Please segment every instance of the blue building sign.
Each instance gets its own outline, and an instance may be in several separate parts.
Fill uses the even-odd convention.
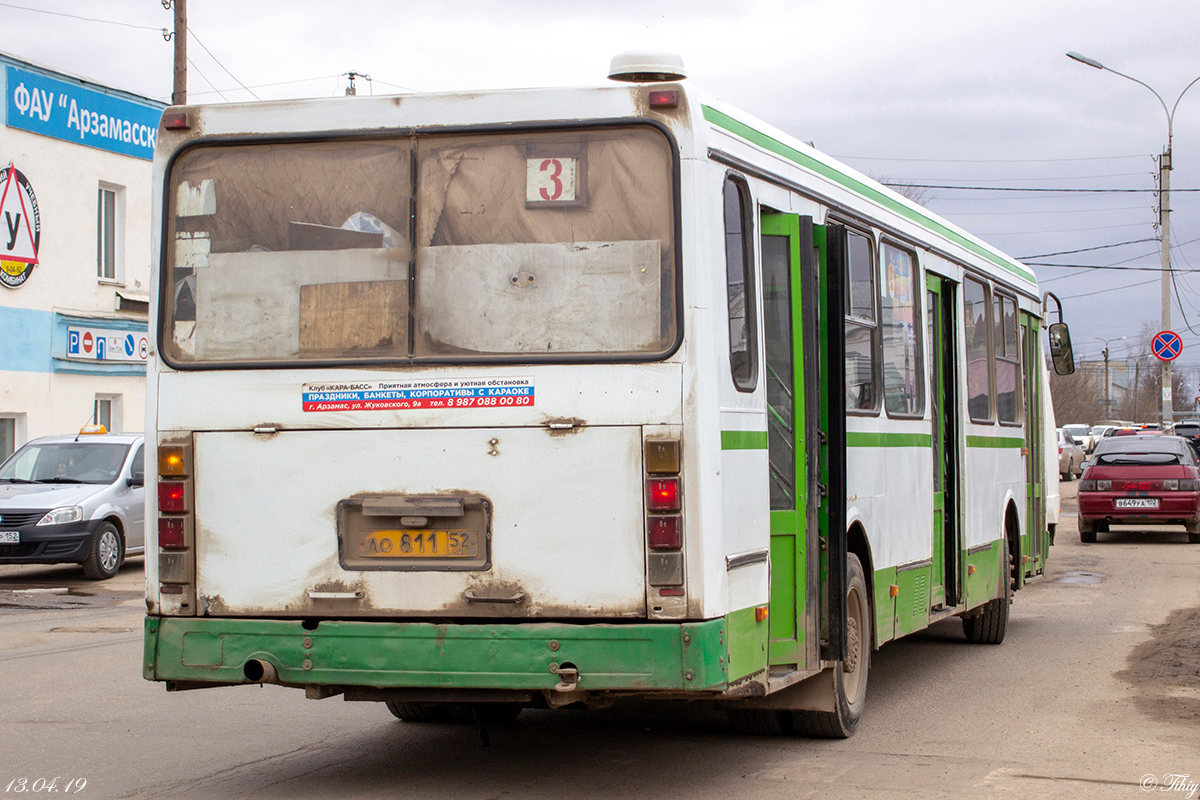
[[[128,156],[152,160],[162,108],[90,89],[10,65],[6,67],[7,126]]]

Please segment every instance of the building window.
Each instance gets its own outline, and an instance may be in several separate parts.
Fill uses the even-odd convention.
[[[881,305],[880,328],[882,338],[884,401],[887,412],[892,416],[921,416],[924,410],[923,388],[924,384],[922,350],[919,344],[916,298],[916,260],[912,253],[886,243],[882,246]]]
[[[967,402],[970,419],[975,422],[992,422],[991,403],[992,390],[989,360],[990,305],[988,301],[988,288],[984,283],[968,277],[964,281],[964,320],[967,361]]]
[[[121,430],[121,395],[97,394],[94,403],[93,424],[103,425],[108,432],[116,432]]]
[[[993,294],[993,317],[997,410],[998,420],[1002,423],[1018,423],[1021,419],[1019,350],[1017,330],[1018,326],[1016,299],[998,294]]]
[[[107,281],[120,282],[123,278],[124,200],[124,187],[102,183],[98,190],[97,215],[97,274],[99,279]]]
[[[876,349],[877,326],[875,275],[871,241],[867,236],[852,230],[847,232],[847,261],[845,339],[845,377],[846,407],[848,411],[877,412],[879,407],[876,377]]]
[[[756,334],[753,275],[753,250],[750,237],[751,229],[748,193],[744,183],[727,178],[724,188],[724,215],[730,350],[730,362],[734,384],[741,391],[753,391],[757,381]]]
[[[12,417],[0,417],[0,462],[2,462],[15,452],[16,446],[16,419]]]

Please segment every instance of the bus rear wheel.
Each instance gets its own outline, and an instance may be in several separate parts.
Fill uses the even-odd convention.
[[[445,722],[472,723],[477,721],[487,724],[505,724],[514,722],[523,710],[524,706],[519,703],[442,703],[398,702],[388,701],[385,706],[397,718],[407,722]]]
[[[1014,568],[1012,551],[1010,549],[1004,561],[1005,569],[1003,577],[1004,590],[1002,596],[989,601],[983,607],[981,613],[968,617],[962,617],[963,630],[967,640],[973,643],[992,644],[1001,644],[1005,637],[1010,606]]]
[[[833,667],[834,711],[799,710],[790,712],[793,732],[801,735],[825,738],[848,738],[855,733],[864,710],[873,635],[872,620],[864,572],[859,557],[849,553],[847,565],[847,647],[846,658]]]
[[[385,704],[389,711],[397,718],[406,722],[442,722],[450,720],[450,714],[445,704],[431,703],[402,703],[387,701]]]

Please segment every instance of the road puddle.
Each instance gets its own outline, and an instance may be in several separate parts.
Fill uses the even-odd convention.
[[[1054,581],[1055,583],[1078,584],[1098,584],[1103,582],[1107,576],[1100,573],[1079,570],[1066,573]]]

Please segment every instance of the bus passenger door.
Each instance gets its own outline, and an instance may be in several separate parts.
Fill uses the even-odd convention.
[[[1022,554],[1031,557],[1021,571],[1025,575],[1043,573],[1048,552],[1045,500],[1045,457],[1043,431],[1042,390],[1040,368],[1040,339],[1037,318],[1022,313],[1020,327],[1025,409],[1025,459],[1027,478],[1026,505],[1026,530],[1022,540]],[[1023,582],[1023,575],[1017,578]]]
[[[768,664],[799,669],[808,663],[812,627],[806,615],[814,613],[808,594],[812,582],[807,577],[810,566],[807,511],[809,458],[807,454],[805,365],[802,252],[807,249],[804,260],[811,263],[811,218],[765,211],[761,214],[761,240],[768,430],[768,448],[770,491],[770,594]],[[802,249],[802,227],[810,244]]]
[[[932,481],[933,487],[931,608],[935,610],[956,605],[960,597],[958,585],[958,555],[960,551],[958,540],[957,491],[957,413],[954,347],[954,283],[935,275],[927,274],[927,332],[930,354],[930,406],[932,429]]]

